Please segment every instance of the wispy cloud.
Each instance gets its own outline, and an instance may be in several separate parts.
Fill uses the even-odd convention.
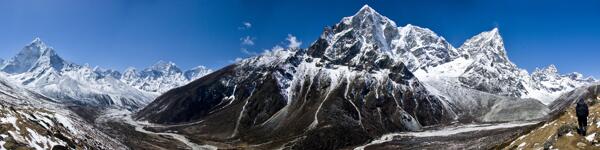
[[[252,23],[245,21],[246,22],[242,22],[242,26],[238,27],[238,30],[246,30],[251,28],[252,27]]]
[[[277,51],[284,50],[284,48],[278,45],[276,45],[269,51]]]
[[[241,52],[247,55],[258,55],[258,53],[250,51],[246,48],[241,48],[241,50],[240,48]]]
[[[256,43],[254,43],[255,38],[250,36],[246,36],[241,38],[240,37],[241,45],[245,45],[252,46]]]
[[[297,48],[303,43],[297,39],[298,38],[292,35],[293,34],[288,34],[287,38],[286,39],[288,42],[288,46],[286,47],[291,48]]]
[[[228,61],[231,63],[235,63],[239,62],[243,60],[243,58],[238,57],[233,60]]]

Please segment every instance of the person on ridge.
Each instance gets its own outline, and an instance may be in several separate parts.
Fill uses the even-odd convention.
[[[580,135],[584,135],[586,134],[587,118],[589,114],[588,105],[586,104],[584,99],[581,99],[577,102],[576,107],[576,114],[578,121],[579,128],[577,130]]]

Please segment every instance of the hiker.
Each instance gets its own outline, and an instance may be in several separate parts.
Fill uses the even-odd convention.
[[[586,134],[587,118],[589,114],[588,105],[586,104],[584,99],[581,99],[577,102],[576,107],[576,115],[578,119],[579,128],[577,130],[580,135],[584,135]]]

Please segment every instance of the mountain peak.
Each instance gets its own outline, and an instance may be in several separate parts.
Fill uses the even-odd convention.
[[[543,81],[556,80],[561,77],[560,76],[558,72],[558,70],[554,64],[552,64],[544,68],[536,68],[534,72],[532,72],[531,76],[534,80]]]
[[[36,37],[32,40],[34,41],[31,41],[29,45],[26,45],[30,47],[35,47],[38,51],[39,49],[41,54],[42,53],[47,50],[51,50],[51,48],[47,48],[49,47],[38,37]]]
[[[61,70],[64,66],[69,64],[57,55],[53,48],[49,47],[37,36],[32,42],[24,47],[17,55],[13,57],[2,66],[1,70],[10,73],[22,73],[28,71],[32,69],[43,69],[54,68],[54,70]]]
[[[474,56],[482,54],[487,56],[489,59],[493,59],[494,62],[509,62],[504,45],[503,40],[499,32],[498,28],[493,28],[492,30],[483,32],[467,40],[459,49],[465,50],[469,55]],[[494,55],[501,56],[496,58]]]
[[[499,31],[498,27],[494,27],[490,32],[494,33],[498,33]]]
[[[375,10],[366,4],[358,11],[357,15],[358,14],[365,13],[371,13],[375,12],[376,14]]]
[[[367,5],[364,5],[356,14],[352,16],[354,18],[357,17],[362,19],[358,19],[360,20],[364,20],[363,18],[369,18],[369,16],[373,16],[373,19],[381,19],[385,18],[386,21],[390,20],[380,14],[372,8]]]
[[[198,66],[184,72],[184,76],[189,80],[194,80],[199,78],[203,76],[212,72],[212,70],[204,66]]]
[[[36,37],[35,37],[33,41],[30,43],[42,43],[44,42],[40,39],[42,38]]]
[[[156,71],[168,74],[178,73],[182,72],[181,69],[178,68],[174,62],[169,61],[159,60],[158,62],[146,69],[146,70],[151,71]]]
[[[395,22],[384,16],[383,16],[367,5],[364,5],[355,15],[343,18],[342,21],[333,28],[333,34],[347,34],[349,37],[351,33],[354,38],[360,39],[359,41],[364,42],[363,45],[372,45],[372,49],[375,49],[381,51],[388,51],[391,49],[390,44],[392,38],[397,36],[398,32]],[[327,57],[337,59],[333,57],[347,57],[341,55],[347,55],[345,54],[340,54],[340,52],[330,53],[325,51],[325,55],[330,55]],[[354,32],[343,32],[347,30],[351,30]],[[339,38],[344,38],[347,36],[342,36]]]
[[[492,30],[488,31],[491,36],[492,34],[492,37],[497,38],[501,38],[499,30],[497,27],[494,27]]]
[[[154,68],[158,68],[162,69],[170,67],[176,66],[175,63],[174,63],[170,61],[159,60],[159,61],[155,63],[155,64],[150,67]]]
[[[551,72],[557,73],[558,72],[557,67],[553,64],[550,65],[545,69]]]

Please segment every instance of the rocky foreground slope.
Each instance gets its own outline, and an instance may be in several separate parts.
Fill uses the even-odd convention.
[[[126,146],[108,136],[99,130],[95,129],[94,126],[72,112],[57,103],[51,99],[7,81],[4,74],[0,74],[0,149],[126,149]]]
[[[600,149],[600,103],[600,85],[595,85],[582,87],[563,95],[550,106],[552,111],[550,119],[541,124],[536,128],[519,137],[507,142],[505,149]],[[590,114],[588,118],[588,131],[586,135],[580,135],[576,132],[578,124],[575,109],[575,102],[579,99],[585,99],[589,106],[589,110]]]

